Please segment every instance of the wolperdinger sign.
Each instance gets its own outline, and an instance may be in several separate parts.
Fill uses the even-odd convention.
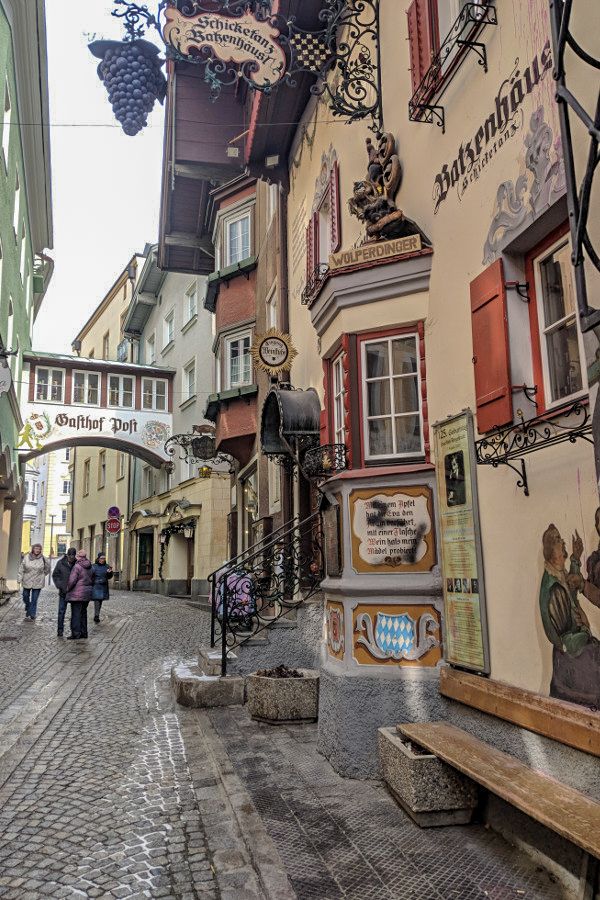
[[[282,47],[275,41],[281,33],[267,21],[259,21],[250,12],[236,19],[217,13],[187,17],[172,7],[165,10],[166,25],[163,30],[163,38],[168,47],[183,56],[190,56],[195,52],[209,52],[224,63],[232,62],[239,65],[251,63],[248,74],[250,79],[260,89],[276,84],[285,76],[286,60]]]

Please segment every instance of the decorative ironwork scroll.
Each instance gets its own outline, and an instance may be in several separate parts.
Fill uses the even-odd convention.
[[[485,44],[477,40],[486,25],[497,25],[497,13],[493,5],[472,2],[465,4],[438,51],[433,57],[431,64],[409,102],[409,120],[430,124],[436,123],[445,133],[445,108],[439,103],[460,65],[464,52],[471,50],[476,54],[480,66],[487,72],[487,53]]]
[[[579,438],[594,444],[592,433],[592,419],[588,407],[577,401],[551,419],[544,415],[525,421],[520,410],[521,422],[498,430],[475,442],[476,456],[478,465],[490,465],[496,468],[501,465],[509,466],[518,476],[517,486],[523,489],[525,495],[529,497],[529,489],[525,461],[523,457],[546,447],[567,442],[574,444]]]
[[[287,615],[319,591],[323,575],[323,554],[321,542],[321,520],[319,512],[302,521],[294,520],[287,523],[267,538],[235,557],[209,576],[212,603],[211,630],[211,646],[221,645],[221,673],[226,676],[228,655],[232,649],[245,643],[257,634]]]
[[[348,465],[348,457],[346,445],[338,443],[337,444],[321,445],[305,452],[302,468],[305,477],[311,480],[320,480],[328,478],[347,469]]]
[[[228,463],[229,469],[229,474],[233,474],[235,470],[233,457],[229,454],[216,450],[216,439],[213,431],[202,426],[189,434],[176,434],[169,438],[165,443],[164,447],[165,453],[173,458],[177,457],[181,460],[187,462],[209,462],[215,466]]]
[[[243,81],[251,89],[269,93],[280,83],[295,87],[297,75],[305,73],[317,76],[318,82],[310,89],[313,94],[326,95],[333,115],[349,121],[371,119],[370,129],[376,133],[382,130],[382,108],[379,35],[379,0],[326,0],[318,17],[323,27],[315,32],[298,28],[294,18],[272,13],[271,0],[187,0],[177,5],[171,0],[160,0],[154,13],[145,5],[122,0],[113,0],[116,7],[112,14],[124,22],[127,41],[139,40],[147,29],[156,29],[165,43],[167,56],[204,67],[204,79],[210,86],[212,99],[217,99],[223,87]],[[237,34],[235,26],[247,21],[246,34]]]
[[[600,68],[600,59],[594,57],[579,44],[571,31],[571,18],[574,4],[573,0],[551,0],[550,5],[555,64],[554,77],[557,83],[556,95],[559,108],[571,229],[572,259],[575,272],[579,318],[582,331],[586,332],[600,326],[600,310],[588,306],[584,251],[595,268],[600,272],[600,253],[593,244],[588,231],[588,224],[594,177],[600,163],[600,81],[597,73]],[[589,114],[568,87],[565,63],[565,53],[568,47],[575,54],[579,61],[589,68],[589,80],[599,85],[597,99],[593,114]],[[576,178],[571,125],[571,112],[580,120],[589,136],[589,146],[585,171],[579,186]]]

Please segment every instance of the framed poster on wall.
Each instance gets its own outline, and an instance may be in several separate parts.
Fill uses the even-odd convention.
[[[481,673],[489,674],[490,670],[484,576],[479,519],[473,418],[470,410],[465,410],[459,414],[433,425],[443,577],[446,660],[452,664]]]

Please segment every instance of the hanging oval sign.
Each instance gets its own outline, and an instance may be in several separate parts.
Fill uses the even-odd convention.
[[[181,56],[191,57],[209,50],[215,58],[225,63],[231,62],[239,66],[249,65],[245,73],[257,88],[265,90],[282,80],[286,71],[286,59],[284,51],[277,40],[281,33],[267,21],[260,21],[250,13],[234,18],[218,13],[200,13],[193,16],[186,16],[170,5],[165,11],[166,24],[163,29],[163,38],[167,46]]]
[[[257,366],[271,375],[276,376],[282,371],[290,368],[291,364],[297,353],[291,342],[290,334],[285,334],[273,328],[262,335],[256,335],[252,350],[252,355]]]

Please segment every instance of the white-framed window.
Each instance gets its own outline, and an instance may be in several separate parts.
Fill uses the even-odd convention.
[[[125,452],[118,452],[117,461],[117,479],[119,480],[125,477]]]
[[[547,407],[558,404],[587,392],[588,388],[586,369],[582,362],[585,358],[582,334],[578,325],[575,286],[572,274],[570,238],[566,235],[533,260],[544,385],[544,391]]]
[[[71,484],[70,480],[63,480],[62,489],[63,496],[64,495],[70,495],[71,485]]]
[[[188,289],[185,294],[184,301],[184,324],[187,324],[197,315],[198,307],[197,284],[195,281]]]
[[[65,461],[69,461],[70,459],[70,448],[66,448],[65,451],[65,455],[64,457]]]
[[[156,361],[156,342],[155,333],[153,332],[146,340],[146,351],[145,356],[147,365],[153,365]]]
[[[142,378],[142,408],[148,410],[163,411],[167,410],[167,381],[162,379]]]
[[[37,401],[44,401],[61,403],[64,402],[64,394],[65,372],[61,369],[46,367],[36,367],[35,397]]]
[[[151,497],[154,493],[154,481],[153,470],[151,466],[144,466],[142,474],[142,485],[144,497]]]
[[[275,287],[268,297],[266,303],[266,320],[267,328],[269,329],[278,327],[278,301],[277,290]]]
[[[272,183],[268,185],[267,194],[267,227],[270,225],[274,218],[278,208],[279,198],[279,185],[276,183]]]
[[[106,451],[102,450],[99,454],[98,461],[98,488],[101,489],[105,487],[106,483]]]
[[[64,506],[61,510],[61,521],[63,524],[66,523],[67,519],[67,510]]]
[[[174,310],[171,310],[164,319],[163,336],[163,349],[174,341]]]
[[[331,234],[332,228],[331,217],[332,215],[330,191],[327,191],[318,210],[318,231],[317,264],[328,265],[332,247],[331,242]]]
[[[225,253],[225,267],[233,265],[246,259],[251,255],[250,247],[251,245],[251,213],[249,209],[234,218],[227,218],[224,223]]]
[[[5,169],[8,173],[9,163],[9,155],[12,117],[12,105],[9,85],[7,80],[4,89],[3,116],[2,139],[2,150]]]
[[[110,356],[110,333],[108,332],[103,335],[102,344],[102,357],[104,360],[108,360]]]
[[[89,495],[90,489],[90,481],[91,461],[89,458],[84,461],[83,470],[83,492],[82,490],[83,496]]]
[[[73,374],[73,404],[83,404],[93,406],[98,406],[100,401],[100,374],[96,373],[84,371],[75,371]]]
[[[333,421],[334,443],[345,443],[345,418],[344,399],[345,393],[344,384],[343,355],[340,354],[333,362],[332,367],[333,412]]]
[[[402,334],[397,336],[378,338],[362,341],[362,400],[365,459],[414,457],[423,453],[423,433],[419,363],[419,339],[417,334]]]
[[[196,363],[194,358],[184,366],[182,373],[182,395],[183,403],[196,395]]]
[[[18,169],[15,173],[14,203],[13,212],[13,225],[15,240],[15,242],[18,242],[19,234],[19,229],[21,206],[21,189]]]
[[[225,338],[226,389],[252,384],[252,368],[251,347],[252,337],[250,332]]]
[[[125,376],[109,375],[108,380],[108,407],[120,407],[130,409],[134,407],[134,376]]]

